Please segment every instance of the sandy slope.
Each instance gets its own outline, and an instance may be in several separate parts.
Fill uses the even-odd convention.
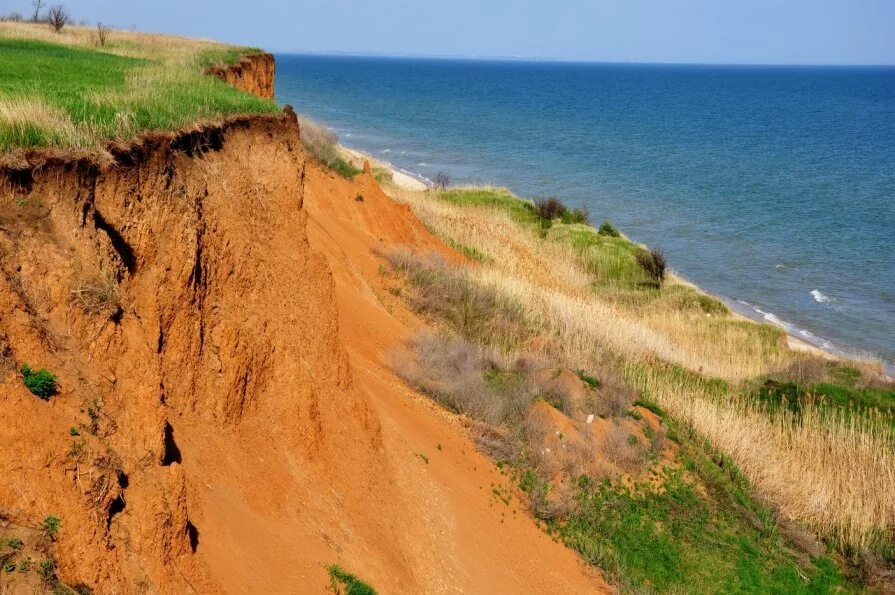
[[[405,500],[402,504],[408,542],[414,545],[405,553],[418,587],[413,592],[521,593],[584,593],[606,591],[606,584],[571,551],[551,540],[534,522],[516,498],[507,506],[492,493],[493,487],[509,485],[493,464],[479,454],[458,420],[412,392],[385,365],[388,356],[420,322],[388,290],[379,269],[383,261],[373,253],[375,249],[402,244],[441,251],[450,258],[457,258],[421,225],[406,206],[397,204],[382,193],[372,176],[360,175],[352,183],[309,163],[307,171],[305,206],[309,214],[308,231],[311,247],[324,253],[335,283],[341,343],[346,347],[355,388],[364,394],[381,425],[382,445],[390,471]],[[393,570],[344,557],[344,564],[357,570],[385,592],[394,591]]]

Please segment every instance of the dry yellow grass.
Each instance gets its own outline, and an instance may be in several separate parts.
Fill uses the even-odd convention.
[[[111,31],[105,45],[99,48],[97,38],[97,30],[93,27],[67,26],[57,33],[44,23],[37,23],[0,21],[0,37],[23,40],[34,40],[80,48],[101,50],[106,53],[127,57],[161,61],[168,65],[184,65],[189,66],[197,64],[203,54],[210,51],[224,53],[228,52],[233,46],[207,39],[186,38],[161,34],[122,30]]]
[[[674,301],[660,295],[648,301],[626,303],[589,285],[591,280],[574,251],[521,226],[500,209],[450,204],[430,194],[388,189],[395,198],[410,205],[425,224],[444,239],[470,247],[490,257],[469,271],[469,279],[521,304],[527,316],[556,339],[551,347],[571,369],[601,369],[609,365],[679,420],[688,423],[720,451],[731,457],[764,497],[783,514],[804,523],[844,546],[863,548],[880,539],[891,539],[895,517],[895,441],[888,425],[862,416],[835,415],[808,406],[799,420],[786,413],[772,414],[755,406],[739,390],[745,381],[819,356],[789,349],[780,331],[730,314],[712,314],[680,308]],[[671,287],[686,283],[672,278]]]

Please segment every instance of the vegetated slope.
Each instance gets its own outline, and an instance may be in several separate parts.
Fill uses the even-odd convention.
[[[598,377],[613,376],[641,392],[648,406],[661,406],[681,448],[684,477],[694,472],[699,481],[680,483],[673,477],[657,492],[598,471],[576,486],[576,507],[553,527],[591,561],[619,566],[621,578],[640,586],[714,591],[719,576],[729,576],[728,589],[834,588],[830,562],[822,557],[794,575],[791,548],[812,543],[800,536],[799,522],[811,529],[853,566],[846,569],[871,585],[891,586],[894,509],[890,496],[894,483],[891,380],[880,376],[878,365],[851,361],[835,361],[823,354],[792,350],[781,330],[740,319],[720,303],[670,274],[662,285],[646,279],[636,260],[639,247],[604,224],[601,229],[541,216],[541,209],[501,189],[463,188],[419,194],[391,188],[434,232],[478,261],[478,266],[450,270],[414,259],[392,258],[414,287],[411,302],[467,339],[486,348],[518,350]],[[452,295],[472,296],[466,309],[442,298]],[[627,527],[644,539],[619,539],[619,526]],[[533,461],[550,491],[554,479]],[[815,545],[806,549],[812,559],[824,552]],[[693,498],[692,490],[709,492],[711,499]],[[461,402],[461,411],[475,415],[476,410]],[[589,424],[578,416],[574,420],[581,430]],[[453,397],[436,387],[435,398]],[[532,465],[531,457],[521,457],[523,467]]]

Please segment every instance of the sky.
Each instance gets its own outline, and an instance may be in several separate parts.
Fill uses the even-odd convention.
[[[380,0],[370,1],[324,0],[289,1],[283,0],[62,0],[75,18],[108,23],[118,27],[210,38],[282,52],[295,52],[581,60],[607,62],[650,62],[767,64],[895,64],[895,0],[549,0]],[[0,13],[27,11],[31,0],[0,0]]]

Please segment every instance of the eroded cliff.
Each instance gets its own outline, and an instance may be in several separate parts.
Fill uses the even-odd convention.
[[[233,65],[221,66],[214,66],[208,69],[207,73],[218,77],[240,90],[268,99],[274,99],[275,59],[271,54],[265,53],[247,55]]]

